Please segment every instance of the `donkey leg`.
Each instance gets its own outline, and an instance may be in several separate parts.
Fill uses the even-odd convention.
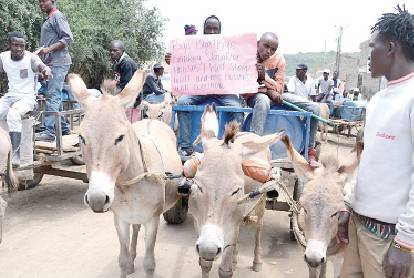
[[[150,272],[154,270],[155,268],[155,261],[154,250],[157,233],[157,231],[159,223],[159,216],[154,216],[149,222],[145,224],[145,248],[144,267],[145,271]]]
[[[114,221],[118,236],[120,243],[120,248],[119,263],[121,270],[121,278],[126,278],[128,274],[134,273],[134,268],[133,261],[131,260],[129,247],[130,241],[130,224],[121,220],[115,213],[114,215]]]
[[[257,224],[256,224],[255,245],[254,254],[253,269],[256,273],[262,270],[262,263],[260,255],[261,241],[261,234],[263,226],[263,219],[265,207],[265,200],[263,197],[256,209],[256,214],[258,218]]]
[[[318,278],[318,270],[319,269],[315,268],[308,267],[309,273],[309,278]]]
[[[202,272],[202,278],[209,278],[209,274],[211,270],[213,263],[212,261],[206,261],[200,257],[199,258],[199,264],[201,268]]]
[[[344,260],[344,252],[340,251],[334,256],[333,260],[334,274],[334,278],[339,278],[341,273],[342,267]]]
[[[141,225],[139,224],[133,224],[132,227],[133,232],[132,233],[131,241],[130,254],[132,262],[134,262],[134,261],[136,257],[136,252],[137,242],[138,234],[140,230]]]
[[[321,263],[320,269],[319,278],[326,278],[327,263],[326,262],[322,264]]]
[[[237,229],[236,240],[235,242],[236,244],[233,249],[233,257],[232,259],[233,269],[235,269],[237,265],[238,257],[238,250],[237,245],[239,234],[239,230],[240,228]]]
[[[233,256],[236,245],[227,245],[229,246],[225,247],[223,252],[222,259],[221,263],[218,270],[219,278],[229,278],[233,277]],[[236,238],[235,243],[237,240]]]

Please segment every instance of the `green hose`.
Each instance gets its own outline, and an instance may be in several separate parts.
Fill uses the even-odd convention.
[[[283,100],[283,104],[297,111],[304,112],[310,112],[298,107],[298,106],[287,101]],[[312,113],[311,116],[312,117],[318,120],[331,126],[332,126],[336,125],[332,122],[333,121],[327,120],[317,115]]]

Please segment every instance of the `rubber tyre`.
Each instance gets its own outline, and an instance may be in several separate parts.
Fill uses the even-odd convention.
[[[179,198],[176,203],[170,210],[166,211],[163,215],[165,221],[169,224],[180,224],[184,222],[186,220],[188,212],[188,200],[184,198]]]
[[[26,180],[19,183],[18,187],[18,191],[22,191],[28,189],[30,189],[40,184],[44,175],[43,173],[34,173],[33,180]]]

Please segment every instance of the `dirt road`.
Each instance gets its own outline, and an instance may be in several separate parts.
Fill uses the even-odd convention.
[[[119,277],[118,257],[119,247],[111,213],[95,214],[88,208],[84,206],[82,200],[87,185],[80,182],[62,178],[45,177],[41,185],[31,190],[15,193],[10,200],[6,215],[3,242],[0,246],[0,278],[108,278]],[[290,241],[288,232],[289,220],[287,213],[266,211],[262,245],[263,271],[258,273],[252,271],[254,232],[252,228],[243,226],[240,233],[238,265],[234,277],[287,277],[307,277],[302,251],[294,242]],[[188,217],[186,222],[181,225],[167,225],[162,219],[160,226],[155,250],[157,267],[153,276],[146,276],[142,270],[143,247],[144,243],[142,230],[139,236],[137,258],[135,262],[136,273],[129,276],[133,278],[141,277],[170,278],[190,278],[201,277],[194,245],[196,238],[191,217]],[[217,277],[217,262],[210,277]],[[336,154],[336,148],[331,149]]]

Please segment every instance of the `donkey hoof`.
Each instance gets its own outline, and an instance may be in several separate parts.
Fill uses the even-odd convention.
[[[227,271],[220,268],[219,267],[218,274],[219,274],[219,278],[232,278],[233,276],[233,271],[231,270],[227,270]]]
[[[260,272],[262,269],[263,263],[253,263],[253,271],[258,272]]]

